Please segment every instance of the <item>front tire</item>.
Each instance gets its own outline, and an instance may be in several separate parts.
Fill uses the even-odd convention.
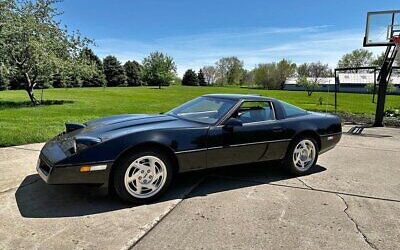
[[[150,150],[147,151],[136,153],[124,158],[119,166],[115,166],[115,170],[113,182],[115,190],[118,196],[123,200],[130,203],[141,204],[150,202],[161,196],[167,189],[171,182],[173,175],[173,171],[171,163],[168,156],[161,152]]]
[[[287,152],[284,162],[285,166],[290,173],[296,175],[303,175],[309,173],[315,166],[317,162],[318,158],[318,147],[316,142],[313,138],[309,137],[302,137],[293,141],[290,145]]]

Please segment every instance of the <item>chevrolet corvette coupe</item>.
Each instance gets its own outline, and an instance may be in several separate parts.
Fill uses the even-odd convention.
[[[196,98],[164,114],[156,115],[134,114],[112,116],[91,121],[84,124],[66,123],[66,130],[45,144],[38,159],[37,170],[42,179],[49,184],[70,184],[74,183],[97,184],[107,184],[123,200],[134,203],[146,203],[159,197],[165,192],[174,176],[178,173],[215,167],[278,160],[293,174],[300,175],[308,173],[316,164],[319,155],[333,148],[340,140],[342,133],[340,118],[334,115],[306,111],[290,104],[271,98],[255,95],[211,94]]]

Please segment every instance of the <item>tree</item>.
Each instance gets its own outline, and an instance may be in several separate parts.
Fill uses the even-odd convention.
[[[200,69],[197,76],[198,80],[200,86],[206,86],[207,84],[206,80],[205,79],[204,73],[203,73],[202,69]]]
[[[182,84],[182,80],[179,76],[175,75],[174,78],[171,83],[173,85],[181,85]]]
[[[375,57],[377,58],[373,61],[372,65],[375,66],[376,66],[380,68],[382,65],[384,61],[385,57],[385,52],[382,52],[382,53]],[[397,53],[397,55],[395,59],[395,66],[400,66],[400,53]]]
[[[252,72],[252,76],[255,84],[261,86],[266,89],[283,89],[285,83],[288,77],[293,76],[296,71],[296,64],[289,61],[285,59],[283,59],[277,63],[259,64]]]
[[[85,59],[90,62],[91,62],[95,65],[97,69],[102,70],[103,70],[103,64],[100,58],[94,53],[92,49],[88,48],[84,48],[81,52],[81,57]]]
[[[216,67],[212,66],[206,66],[202,68],[202,71],[204,75],[207,85],[211,85],[215,83],[217,76],[217,71]]]
[[[354,67],[371,66],[373,62],[373,53],[365,49],[358,49],[354,50],[350,53],[343,55],[341,59],[339,60],[338,65],[339,68],[352,67]]]
[[[132,61],[127,61],[124,65],[125,73],[127,78],[127,82],[128,86],[138,86],[142,85],[141,76],[140,78],[141,70],[141,65],[137,62],[134,60]]]
[[[314,91],[319,87],[319,84],[317,82],[311,81],[305,76],[300,76],[297,80],[297,84],[303,87],[307,92],[308,96],[311,96]]]
[[[380,68],[382,65],[384,61],[385,57],[385,53],[383,52],[374,59],[376,60],[373,60],[372,65]]]
[[[277,77],[279,78],[275,79],[280,83],[280,88],[283,89],[286,81],[288,77],[293,76],[296,71],[296,64],[289,61],[285,59],[283,59],[277,63],[277,69],[276,67],[277,73]]]
[[[296,72],[297,70],[297,75],[300,76],[309,76],[309,65],[306,63],[304,63],[298,66]]]
[[[255,83],[255,71],[254,69],[249,71],[247,69],[244,73],[244,75],[242,81],[242,85],[245,84],[248,86],[253,86]]]
[[[87,77],[83,76],[81,80],[82,84],[80,84],[84,87],[96,87],[105,86],[106,84],[106,80],[105,75],[103,69],[103,65],[101,60],[92,50],[88,48],[84,48],[81,53],[80,56],[92,70],[91,75],[90,73]],[[56,80],[58,80],[57,77]]]
[[[104,58],[103,63],[104,73],[106,78],[107,84],[107,86],[111,86],[112,87],[116,86],[123,85],[126,83],[126,78],[125,74],[124,69],[121,64],[117,59],[115,56],[108,56]]]
[[[255,79],[258,84],[262,83],[263,87],[266,89],[279,89],[279,85],[281,85],[276,81],[277,77],[276,73],[277,75],[276,63],[270,63],[266,64],[261,64],[256,72]]]
[[[308,68],[309,74],[309,76],[314,79],[313,80],[314,82],[318,82],[322,77],[328,77],[332,74],[330,69],[329,68],[328,64],[323,64],[320,62],[315,62],[317,63],[313,63],[309,64],[309,70]]]
[[[195,86],[199,85],[199,80],[196,74],[193,70],[190,69],[186,71],[182,79],[182,85],[193,86]]]
[[[320,62],[315,62],[317,63],[313,63],[307,64],[305,63],[299,66],[297,70],[298,76],[297,83],[305,88],[308,94],[308,96],[311,96],[313,92],[317,89],[322,80],[323,77],[327,77],[331,76],[332,73],[327,64],[323,64]]]
[[[52,86],[55,88],[60,88],[67,87],[67,86],[64,80],[62,79],[61,74],[57,74],[59,73],[53,75]]]
[[[5,90],[8,88],[9,81],[8,79],[7,72],[8,74],[7,70],[8,71],[5,65],[1,65],[0,63],[0,91]]]
[[[276,63],[268,63],[266,64],[259,64],[254,70],[254,80],[255,84],[261,86],[265,89],[280,89],[281,87],[281,81],[279,77],[279,74]]]
[[[143,65],[142,74],[141,72],[142,80],[151,86],[159,86],[160,89],[162,85],[163,86],[168,86],[172,83],[175,78],[176,74],[176,66],[173,58],[160,52],[154,52],[144,59],[142,65]]]
[[[254,70],[254,80],[255,84],[260,86],[265,89],[268,89],[268,84],[270,79],[268,78],[271,67],[271,65],[269,64],[259,64]]]
[[[77,75],[83,75],[87,74],[91,71],[88,67],[79,57],[80,51],[92,42],[89,39],[82,37],[77,33],[70,34],[66,29],[61,28],[58,21],[59,12],[55,6],[56,0],[28,0],[24,1],[10,0],[5,0],[0,3],[0,53],[2,62],[9,65],[11,69],[13,79],[19,80],[23,80],[22,84],[27,92],[32,103],[39,104],[34,95],[33,90],[39,84],[43,85],[49,82],[54,74],[59,73],[62,78],[67,77],[69,73],[73,72]]]
[[[226,84],[232,85],[235,84],[239,84],[243,76],[243,62],[241,61],[236,57],[224,57],[219,60],[216,64],[217,71],[218,81],[221,85]]]

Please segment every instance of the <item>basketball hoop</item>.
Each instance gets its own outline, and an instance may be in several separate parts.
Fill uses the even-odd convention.
[[[373,46],[382,46],[386,47],[386,51],[384,55],[384,60],[379,71],[378,80],[379,78],[379,86],[384,86],[378,89],[378,97],[377,101],[374,126],[383,126],[383,122],[385,110],[385,98],[387,85],[390,80],[393,67],[396,57],[400,52],[400,10],[390,10],[384,11],[367,12],[367,21],[363,45],[364,47]]]

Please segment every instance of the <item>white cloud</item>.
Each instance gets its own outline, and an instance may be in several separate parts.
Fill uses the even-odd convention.
[[[167,37],[150,41],[146,41],[115,39],[99,39],[95,42],[99,45],[93,49],[102,57],[112,54],[116,56],[123,62],[134,59],[140,61],[151,52],[157,50],[167,53],[175,59],[178,67],[178,74],[182,75],[186,69],[191,68],[196,70],[205,65],[213,64],[220,58],[224,56],[236,56],[243,60],[246,68],[253,68],[256,64],[275,61],[285,58],[298,63],[317,61],[328,63],[331,67],[335,67],[338,61],[343,54],[355,49],[362,47],[363,33],[357,30],[350,30],[334,31],[334,26],[321,26],[276,28],[270,27],[254,28],[243,30],[215,31],[201,34]],[[373,52],[378,53],[382,50],[374,48]]]

